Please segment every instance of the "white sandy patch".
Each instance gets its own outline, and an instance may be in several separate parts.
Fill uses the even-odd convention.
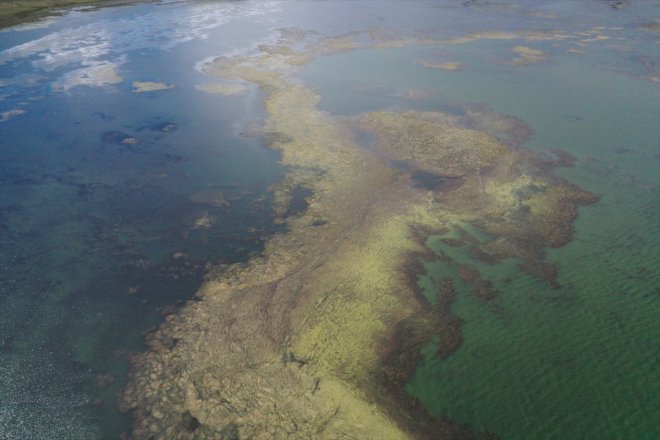
[[[114,84],[118,84],[123,80],[117,71],[115,63],[106,63],[74,70],[68,73],[52,84],[52,89],[56,91],[66,91],[77,86],[101,86]]]
[[[544,61],[547,58],[544,52],[540,50],[531,48],[526,46],[518,45],[513,48],[512,51],[519,55],[519,56],[512,59],[512,63],[522,65],[531,64]]]
[[[133,93],[139,93],[157,91],[170,89],[174,88],[174,85],[166,84],[167,83],[147,81],[146,82],[134,81],[132,84],[133,89]]]
[[[203,84],[195,86],[197,89],[204,92],[212,94],[229,95],[233,95],[245,93],[248,89],[247,85],[241,84]]]
[[[21,109],[13,109],[8,111],[2,112],[0,114],[0,122],[5,122],[15,117],[25,113],[25,110]]]
[[[443,62],[423,61],[422,66],[429,68],[446,71],[456,71],[460,70],[463,66],[463,62]]]

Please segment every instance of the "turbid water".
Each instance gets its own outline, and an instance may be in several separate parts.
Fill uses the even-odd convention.
[[[601,197],[597,203],[580,208],[571,242],[546,253],[558,270],[555,287],[520,270],[514,257],[490,265],[474,257],[464,236],[485,243],[494,239],[469,223],[426,240],[435,257],[428,255],[418,281],[432,304],[443,279],[452,279],[456,294],[450,313],[462,319],[463,344],[453,352],[438,356],[439,335],[425,345],[421,359],[405,388],[434,418],[449,418],[504,438],[657,438],[660,415],[660,321],[660,277],[659,178],[660,95],[656,62],[658,33],[648,29],[660,12],[652,2],[634,2],[619,11],[605,2],[530,2],[519,5],[481,2],[325,2],[166,2],[69,13],[56,19],[0,32],[0,437],[11,439],[116,438],[130,427],[130,417],[116,411],[116,395],[123,385],[133,352],[144,350],[144,334],[194,294],[211,268],[257,256],[271,235],[287,228],[275,221],[271,188],[286,170],[254,131],[263,123],[262,92],[251,84],[238,95],[208,94],[198,86],[225,83],[200,71],[202,60],[252,49],[258,43],[274,41],[273,29],[292,26],[333,35],[357,35],[368,30],[406,36],[406,44],[369,43],[349,52],[317,57],[294,77],[322,97],[318,108],[339,119],[379,110],[439,111],[454,115],[490,110],[522,119],[534,132],[524,145],[548,157],[557,147],[576,157],[573,165],[556,171],[565,179]],[[494,300],[475,297],[460,274],[460,264],[472,265],[500,292]],[[419,44],[424,37],[446,39],[486,31],[506,31],[515,35],[461,42]],[[295,216],[307,209],[310,190],[298,186],[285,216]],[[139,93],[134,82],[153,82],[162,89]],[[438,181],[419,175],[420,185],[433,187]],[[357,137],[367,150],[373,139]]]

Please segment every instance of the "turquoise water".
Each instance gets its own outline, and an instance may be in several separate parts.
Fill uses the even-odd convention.
[[[233,52],[273,38],[272,29],[293,25],[334,35],[374,28],[450,37],[485,30],[587,31],[602,25],[610,39],[578,45],[575,38],[563,41],[481,41],[462,45],[361,50],[314,60],[298,77],[322,96],[321,109],[337,115],[352,116],[365,111],[413,109],[459,113],[483,106],[520,117],[536,131],[526,145],[542,153],[558,147],[576,156],[575,167],[558,170],[561,176],[602,197],[599,203],[580,209],[572,242],[547,254],[558,267],[561,287],[556,290],[517,270],[513,259],[491,266],[472,261],[465,249],[446,246],[439,237],[429,237],[429,247],[449,257],[428,262],[419,280],[432,300],[439,279],[453,277],[458,295],[451,311],[463,319],[463,346],[446,359],[438,359],[431,343],[407,388],[436,417],[446,416],[507,438],[660,438],[656,420],[660,420],[660,323],[659,227],[660,151],[660,86],[656,83],[657,35],[637,28],[660,14],[654,2],[634,2],[623,11],[614,11],[603,2],[526,2],[514,7],[496,3],[366,1],[230,2],[165,1],[90,11],[77,10],[49,22],[0,32],[0,439],[113,439],[129,429],[130,417],[117,413],[115,397],[124,382],[131,353],[143,349],[144,334],[195,293],[210,265],[244,260],[260,250],[268,236],[281,228],[273,224],[269,187],[282,176],[277,156],[248,134],[264,117],[258,89],[232,98],[208,95],[194,87],[215,80],[200,73],[195,65],[208,57]],[[486,302],[475,298],[457,277],[454,262],[471,263],[502,292],[496,299]],[[549,58],[540,64],[511,65],[513,47],[520,44],[545,51]],[[86,81],[97,67],[113,69],[121,78],[115,82],[74,86],[72,80]],[[175,88],[140,94],[132,93],[132,81],[160,81]],[[422,67],[422,61],[462,61],[463,69],[451,73]],[[468,225],[463,227],[481,240],[490,240]],[[303,192],[291,212],[305,208]]]
[[[657,371],[660,360],[660,272],[657,267],[660,256],[660,205],[656,196],[660,186],[660,86],[647,79],[636,77],[643,69],[636,64],[642,54],[652,52],[653,39],[644,33],[626,28],[617,44],[637,44],[637,54],[604,45],[588,47],[585,55],[567,52],[567,44],[512,41],[483,41],[457,46],[364,50],[317,60],[299,77],[322,95],[321,107],[334,114],[349,115],[386,108],[447,111],[458,114],[480,105],[521,118],[536,131],[526,145],[542,153],[558,147],[576,156],[576,166],[557,171],[561,176],[602,197],[597,204],[580,209],[573,240],[566,246],[548,251],[549,259],[558,266],[561,288],[555,289],[516,270],[516,261],[510,260],[491,266],[472,260],[465,249],[447,246],[438,236],[429,238],[429,247],[451,259],[426,262],[428,273],[419,279],[432,303],[442,278],[451,276],[459,294],[451,312],[463,318],[464,345],[445,360],[435,356],[435,342],[424,348],[424,358],[407,388],[435,416],[447,416],[508,439],[545,438],[651,439],[660,437],[660,381]],[[457,275],[453,261],[473,264],[502,294],[488,302],[473,296]],[[520,43],[549,53],[548,61],[523,67],[506,63],[512,48]],[[421,68],[420,60],[435,58],[464,62],[462,71],[448,72]],[[387,72],[374,78],[373,71]]]

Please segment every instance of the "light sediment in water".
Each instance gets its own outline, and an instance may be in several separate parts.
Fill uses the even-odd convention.
[[[247,86],[243,84],[204,84],[196,86],[197,89],[211,94],[230,95],[234,95],[244,93],[248,90]]]
[[[0,112],[0,122],[5,122],[17,116],[21,115],[25,113],[25,110],[21,109],[13,109],[4,112]]]
[[[425,61],[421,63],[424,67],[431,68],[444,71],[458,71],[463,67],[463,63],[459,62],[439,62]]]
[[[511,60],[515,64],[519,64],[521,65],[537,63],[546,60],[547,57],[543,51],[536,49],[531,48],[526,46],[518,45],[511,50],[518,55]]]
[[[57,91],[66,91],[77,86],[102,86],[122,83],[123,79],[117,70],[117,66],[112,63],[102,63],[102,64],[86,67],[69,72],[56,82],[53,83],[53,89]]]
[[[132,84],[134,94],[135,93],[149,92],[156,91],[165,90],[173,88],[174,86],[160,82],[146,81],[147,82],[135,81]]]

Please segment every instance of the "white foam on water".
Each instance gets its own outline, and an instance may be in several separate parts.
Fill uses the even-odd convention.
[[[208,38],[210,31],[228,22],[233,18],[262,15],[276,11],[280,2],[272,1],[254,1],[242,3],[216,3],[167,5],[145,14],[109,20],[101,20],[74,28],[57,31],[43,37],[5,50],[0,53],[0,65],[25,58],[38,57],[32,63],[35,68],[48,71],[72,63],[88,63],[113,53],[124,53],[132,50],[156,48],[167,49],[191,40]]]
[[[65,91],[76,85],[96,86],[109,84],[107,82],[84,79],[95,74],[101,67],[111,63],[117,68],[117,59],[130,51],[152,49],[168,50],[180,44],[195,40],[208,38],[211,31],[236,18],[265,15],[279,10],[280,1],[256,1],[240,2],[219,2],[195,4],[184,2],[173,2],[150,8],[148,12],[119,18],[100,19],[81,26],[59,30],[37,39],[10,48],[0,52],[0,65],[28,61],[35,71],[49,73],[59,69],[72,69],[58,75],[51,87],[53,91]],[[21,87],[32,88],[31,84],[23,83]]]

